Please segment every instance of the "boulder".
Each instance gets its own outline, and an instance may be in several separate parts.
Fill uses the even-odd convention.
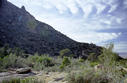
[[[31,69],[29,68],[19,68],[21,69],[17,69],[16,72],[18,74],[24,74],[31,73]]]

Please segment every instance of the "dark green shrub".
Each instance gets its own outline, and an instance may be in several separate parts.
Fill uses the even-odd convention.
[[[11,53],[11,48],[10,50],[9,45],[5,45],[4,47],[0,48],[0,57],[3,58]]]
[[[85,62],[85,60],[81,58],[80,57],[79,62]]]
[[[95,53],[91,53],[88,57],[87,59],[93,62],[93,61],[97,61],[97,55],[96,57]]]
[[[17,68],[24,67],[24,63],[22,62],[24,62],[22,58],[18,57],[14,54],[11,53],[11,54],[3,58],[3,62],[2,66],[4,69],[11,68]]]
[[[29,59],[33,62],[37,62],[40,57],[38,54],[39,53],[35,53],[33,56],[29,56]]]
[[[98,72],[96,72],[92,70],[93,71],[82,72],[84,71],[81,72],[69,74],[67,78],[68,83],[119,83],[123,80],[121,78],[121,80],[114,78],[114,76],[113,75],[109,75],[109,73],[105,73],[100,71]]]
[[[62,70],[63,70],[65,66],[62,64],[61,64],[59,68]]]
[[[91,62],[90,65],[91,66],[93,67],[99,64],[98,62]]]
[[[63,68],[71,64],[70,59],[69,61],[68,57],[64,57],[61,65],[60,64],[60,69],[65,69]]]
[[[42,60],[43,65],[47,67],[49,66],[53,66],[54,64],[52,60],[52,58],[48,57],[44,57]]]
[[[60,56],[62,57],[66,56],[69,57],[73,57],[74,56],[70,50],[71,49],[64,49],[60,51]]]
[[[63,65],[66,66],[70,65],[71,63],[68,57],[64,57],[63,61],[62,62]]]
[[[25,58],[24,53],[25,52],[21,49],[17,47],[15,48],[14,48],[12,53],[13,53],[17,56],[19,56]]]
[[[114,54],[113,49],[114,45],[112,44],[108,45],[105,49],[104,47],[102,53],[99,57],[98,55],[98,58],[101,63],[107,63],[107,65],[110,65],[115,62],[119,60],[119,56],[115,53]]]
[[[67,78],[68,83],[88,83],[86,82],[85,82],[83,74],[79,74],[74,73],[70,74],[69,75]]]
[[[37,70],[41,70],[45,68],[43,67],[50,67],[54,65],[53,59],[47,55],[43,55],[39,56],[37,53],[33,56],[29,56],[27,59],[27,64],[31,67],[32,67]]]

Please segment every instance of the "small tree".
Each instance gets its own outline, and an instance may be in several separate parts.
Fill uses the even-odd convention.
[[[62,57],[66,56],[71,57],[73,57],[73,55],[71,51],[69,50],[71,49],[64,49],[60,51],[60,56]]]
[[[98,57],[99,61],[102,63],[107,63],[105,64],[109,65],[119,60],[119,56],[115,53],[113,51],[114,46],[115,45],[111,44],[109,45],[105,48],[103,48],[103,51],[101,55],[99,56]]]
[[[64,57],[61,65],[60,66],[61,70],[62,69],[66,66],[70,65],[71,63],[69,59],[67,58],[69,57]]]

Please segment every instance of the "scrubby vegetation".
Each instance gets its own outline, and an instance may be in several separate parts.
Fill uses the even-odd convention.
[[[103,53],[99,56],[98,57],[98,62],[91,62],[91,59],[88,58],[89,61],[84,61],[86,62],[83,66],[81,71],[77,72],[70,73],[68,79],[67,78],[68,82],[69,83],[121,83],[125,77],[125,76],[127,73],[127,71],[123,69],[125,66],[126,65],[122,66],[120,66],[122,65],[118,63],[120,63],[119,60],[120,60],[119,56],[118,56],[112,51],[113,47],[113,45],[112,45],[108,46],[109,47],[103,49]]]
[[[127,63],[126,65],[127,60],[125,59],[120,58],[117,54],[113,52],[113,45],[108,45],[107,47],[103,48],[103,51],[101,55],[95,58],[93,53],[86,59],[82,59],[80,56],[79,58],[67,57],[67,53],[68,55],[72,54],[68,52],[71,52],[67,49],[60,51],[60,55],[63,57],[50,57],[50,56],[45,54],[41,55],[40,55],[37,53],[34,54],[34,56],[32,55],[25,56],[28,54],[25,54],[19,50],[18,51],[14,51],[6,46],[0,49],[0,71],[4,71],[9,69],[10,68],[18,68],[29,67],[34,70],[43,70],[48,72],[52,71],[53,72],[59,71],[60,72],[64,72],[68,73],[67,79],[68,83],[119,83],[126,79],[127,72],[126,67],[127,69]],[[26,82],[13,82],[15,83],[29,83],[27,80]],[[14,83],[12,82],[8,82],[9,81],[5,82],[2,83]],[[37,83],[44,83],[42,82],[36,82]],[[31,82],[31,83],[35,83],[35,82]],[[19,81],[19,80],[20,79],[16,80]]]
[[[73,57],[74,56],[71,51],[70,49],[64,49],[62,50],[61,50],[59,54],[60,54],[61,57],[67,56],[68,57]]]

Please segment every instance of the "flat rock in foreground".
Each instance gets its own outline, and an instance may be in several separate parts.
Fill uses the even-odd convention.
[[[21,69],[17,69],[16,72],[18,74],[27,74],[32,72],[30,68],[19,68]]]

